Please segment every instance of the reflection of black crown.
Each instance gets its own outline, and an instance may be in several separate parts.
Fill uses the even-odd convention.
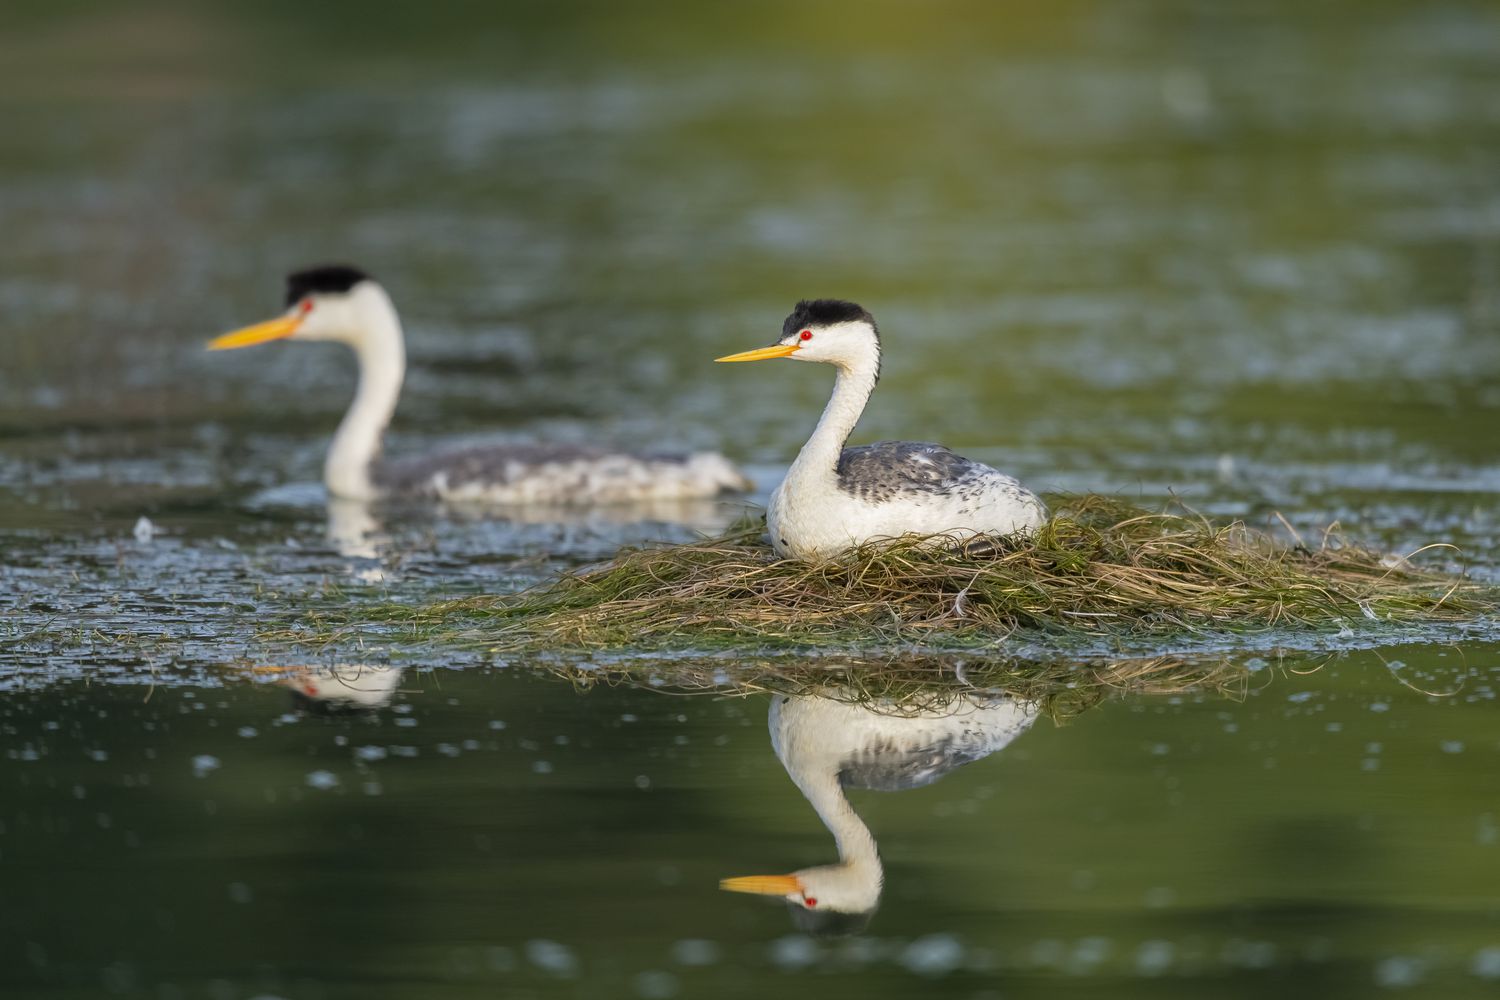
[[[345,293],[361,282],[369,279],[369,275],[357,268],[346,265],[322,265],[297,271],[287,277],[286,305],[291,306],[309,294],[330,293]]]
[[[796,929],[811,936],[822,938],[851,936],[864,931],[876,911],[872,909],[860,912],[842,912],[827,910],[811,910],[795,903],[787,902]]]
[[[311,697],[300,691],[293,689],[288,689],[292,702],[292,710],[322,717],[338,717],[374,715],[377,711],[377,706],[361,704],[352,700]]]

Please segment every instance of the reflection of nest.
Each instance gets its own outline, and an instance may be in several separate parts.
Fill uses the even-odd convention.
[[[731,663],[721,660],[628,660],[610,665],[546,664],[541,668],[584,689],[599,685],[626,685],[673,693],[736,695],[767,693],[820,697],[862,705],[880,713],[914,716],[953,711],[998,698],[1010,698],[1035,704],[1057,721],[1070,719],[1113,694],[1162,695],[1201,691],[1234,698],[1244,693],[1249,671],[1224,658],[1159,657],[1106,660],[1029,661],[1020,659],[924,655],[872,660],[765,660]]]
[[[423,639],[508,653],[574,649],[681,649],[928,647],[988,648],[1018,631],[1110,641],[1260,631],[1276,628],[1330,628],[1353,621],[1426,622],[1471,620],[1495,607],[1495,591],[1463,579],[1420,570],[1404,560],[1352,545],[1332,532],[1315,545],[1287,544],[1239,523],[1218,527],[1191,513],[1151,513],[1103,496],[1064,499],[1054,516],[1031,535],[1012,539],[981,539],[959,548],[916,539],[863,548],[836,561],[818,564],[775,558],[752,526],[713,540],[628,551],[608,563],[518,594],[473,597],[417,608],[395,605],[357,610],[359,624],[384,619]],[[336,616],[323,616],[319,626],[336,625]]]

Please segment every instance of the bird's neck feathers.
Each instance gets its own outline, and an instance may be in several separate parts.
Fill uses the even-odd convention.
[[[794,780],[835,839],[840,863],[817,869],[821,879],[837,885],[840,908],[854,911],[873,910],[878,901],[883,881],[883,868],[874,836],[849,803],[835,768],[826,768],[814,774],[791,774]]]
[[[799,490],[809,488],[835,488],[839,459],[844,446],[858,421],[878,380],[880,368],[880,358],[878,350],[867,356],[836,365],[837,374],[833,393],[812,435],[799,453],[788,472],[786,480],[789,487]]]
[[[384,290],[372,284],[359,288],[357,306],[360,331],[350,342],[358,363],[358,384],[354,400],[335,434],[325,461],[324,476],[330,494],[353,499],[373,499],[377,492],[373,480],[372,468],[380,453],[383,434],[393,415],[404,378],[405,356],[402,328],[395,310]]]

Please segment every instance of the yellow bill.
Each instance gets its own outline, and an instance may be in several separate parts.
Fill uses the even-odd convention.
[[[720,889],[728,891],[765,895],[784,896],[802,893],[801,882],[793,875],[766,875],[764,876],[748,876],[724,879],[720,881]]]
[[[301,325],[302,320],[301,316],[285,316],[240,329],[218,336],[208,343],[207,350],[223,350],[243,348],[291,336]]]
[[[799,344],[784,345],[779,344],[768,347],[756,349],[715,359],[716,362],[744,362],[787,357],[797,352],[800,348]]]

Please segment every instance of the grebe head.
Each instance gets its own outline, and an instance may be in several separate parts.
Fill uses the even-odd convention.
[[[801,300],[784,322],[781,336],[771,346],[715,359],[721,362],[749,361],[788,357],[795,360],[829,363],[848,368],[873,359],[879,367],[880,341],[875,320],[867,310],[855,303],[839,299]]]
[[[782,897],[793,911],[794,919],[801,929],[824,933],[848,933],[861,928],[878,907],[883,879],[879,869],[840,863],[805,869],[788,875],[750,876],[721,880],[720,888],[729,891]]]
[[[210,350],[235,349],[281,339],[341,341],[357,349],[371,332],[384,326],[380,321],[394,310],[389,299],[379,284],[363,271],[347,265],[325,265],[295,272],[287,277],[286,311],[276,318],[219,336],[208,344]]]

